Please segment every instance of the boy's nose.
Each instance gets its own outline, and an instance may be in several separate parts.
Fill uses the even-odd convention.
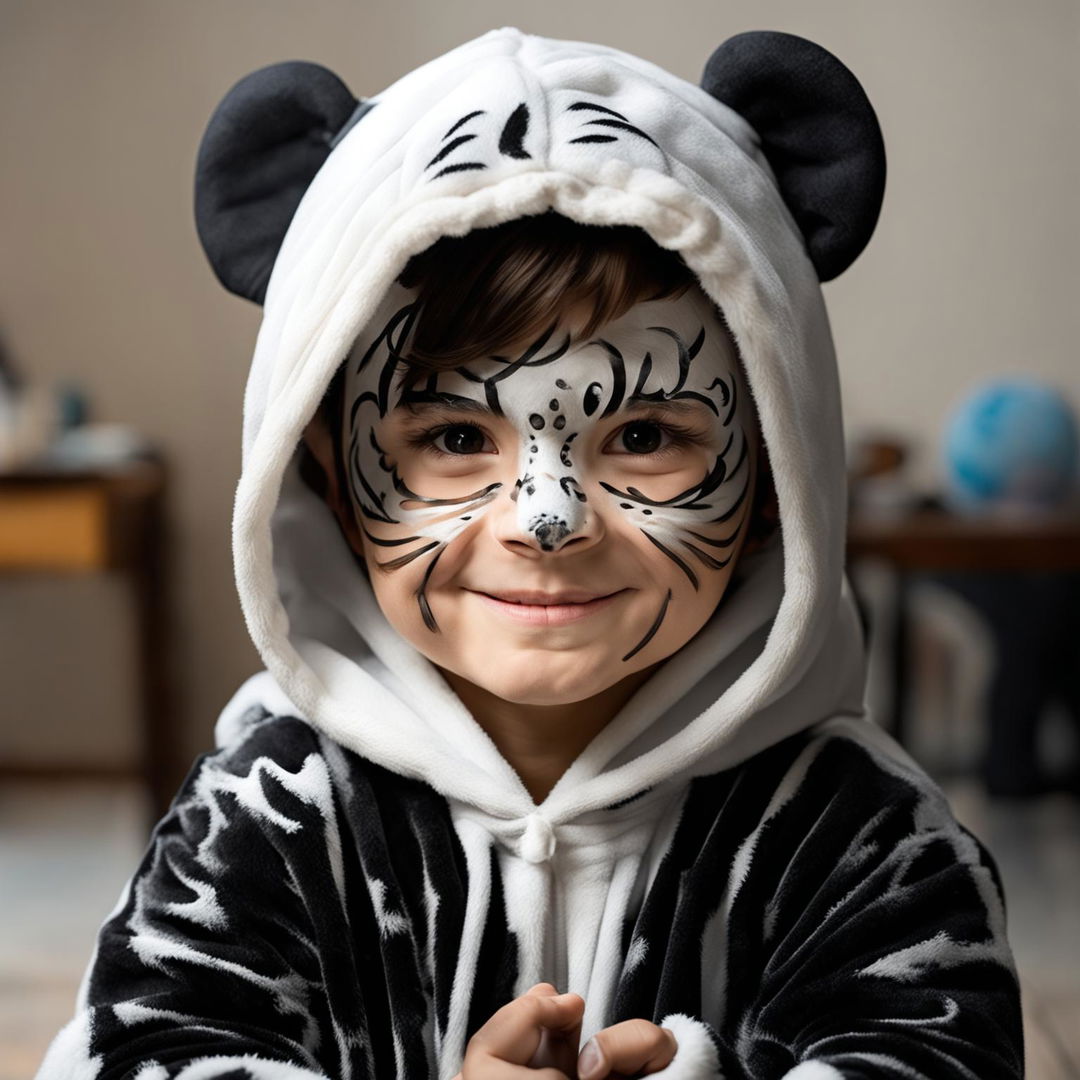
[[[538,471],[524,477],[517,491],[515,513],[507,515],[503,529],[508,530],[501,533],[500,538],[504,543],[515,540],[546,552],[556,551],[567,545],[583,542],[599,529],[584,497],[584,493],[576,480],[568,475],[558,477],[547,471]]]

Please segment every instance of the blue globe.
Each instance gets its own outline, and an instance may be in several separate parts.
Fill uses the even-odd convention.
[[[981,386],[956,407],[947,421],[943,446],[943,456],[950,502],[960,510],[981,510],[1003,503],[1049,508],[1072,495],[1076,483],[1078,456],[1078,432],[1075,414],[1059,391],[1029,378],[1002,378]]]

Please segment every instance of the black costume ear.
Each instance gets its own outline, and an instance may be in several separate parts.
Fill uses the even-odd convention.
[[[838,59],[821,46],[795,35],[772,31],[751,31],[731,37],[715,50],[705,65],[700,86],[746,119],[760,136],[762,149],[777,178],[782,195],[804,235],[811,260],[822,282],[835,278],[851,264],[867,244],[875,228],[883,197],[886,171],[884,146],[876,114],[858,80]]]
[[[336,75],[320,65],[299,60],[266,66],[241,79],[223,98],[209,121],[198,151],[195,184],[195,217],[199,239],[218,278],[227,289],[261,304],[278,250],[302,196],[337,142],[375,102],[359,102]]]

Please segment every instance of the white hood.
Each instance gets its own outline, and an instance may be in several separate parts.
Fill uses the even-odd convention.
[[[821,290],[823,241],[809,239],[791,207],[799,183],[784,190],[749,121],[709,91],[616,48],[536,37],[508,27],[491,31],[429,62],[357,106],[349,121],[324,140],[324,155],[288,224],[265,289],[265,311],[245,396],[242,473],[236,497],[233,536],[236,580],[247,625],[267,669],[239,693],[218,723],[221,742],[247,702],[271,697],[341,743],[392,771],[423,780],[510,840],[541,843],[550,826],[567,825],[655,786],[732,767],[786,736],[837,714],[860,715],[865,667],[860,626],[844,580],[845,476],[840,398],[833,346]],[[580,223],[639,225],[662,247],[678,252],[725,314],[740,351],[774,472],[783,535],[739,565],[737,577],[713,617],[687,645],[666,661],[570,767],[538,809],[517,775],[431,663],[389,626],[327,506],[299,479],[298,443],[328,384],[408,260],[438,239],[552,209]],[[451,129],[469,115],[475,139],[430,168]],[[850,242],[843,265],[855,257],[872,230],[882,192],[879,183],[862,239]],[[517,153],[499,144],[510,116],[516,116]],[[621,118],[608,127],[584,126],[598,115]],[[581,138],[602,131],[612,139]]]

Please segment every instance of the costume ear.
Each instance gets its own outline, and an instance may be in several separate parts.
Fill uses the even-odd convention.
[[[299,60],[266,66],[241,79],[223,98],[210,120],[199,147],[195,183],[195,217],[199,239],[218,278],[226,288],[261,305],[275,258],[301,197],[337,142],[375,102],[359,102],[336,75],[320,65]]]
[[[744,117],[761,137],[761,147],[777,178],[782,195],[805,238],[810,258],[821,281],[828,281],[843,272],[863,250],[875,228],[883,198],[886,170],[884,144],[876,115],[858,80],[838,59],[821,46],[795,35],[772,31],[752,31],[736,35],[720,45],[706,63],[700,86]]]

